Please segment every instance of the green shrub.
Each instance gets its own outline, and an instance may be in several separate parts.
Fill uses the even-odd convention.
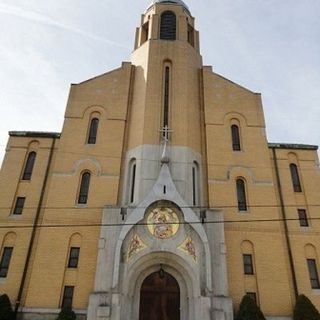
[[[62,308],[58,316],[57,320],[76,320],[76,314],[70,309],[72,308]]]
[[[9,297],[5,294],[4,294],[0,296],[0,319],[3,320],[13,320],[14,316],[14,315]]]
[[[245,295],[242,300],[240,306],[238,315],[237,320],[266,320],[262,312],[255,302],[249,295]]]
[[[320,320],[320,314],[319,312],[308,298],[304,295],[299,295],[297,299],[294,311],[294,320]]]

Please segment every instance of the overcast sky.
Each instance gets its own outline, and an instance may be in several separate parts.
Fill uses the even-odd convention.
[[[143,0],[0,0],[0,164],[2,159],[7,141],[9,130],[61,131],[70,84],[80,82],[118,67],[122,61],[129,61],[133,46],[135,29],[140,23],[140,15],[149,5],[151,1]],[[269,142],[290,142],[320,145],[320,0],[185,0],[196,19],[196,28],[200,31],[201,49],[205,65],[212,65],[215,72],[256,92],[262,93]]]

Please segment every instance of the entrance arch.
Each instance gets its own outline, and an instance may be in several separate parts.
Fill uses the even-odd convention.
[[[140,292],[139,320],[180,320],[180,288],[176,279],[161,268],[160,271],[151,274],[145,278],[142,284]]]

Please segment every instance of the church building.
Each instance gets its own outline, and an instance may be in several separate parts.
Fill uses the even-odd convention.
[[[239,85],[214,72],[211,66],[204,66],[200,53],[199,34],[195,27],[195,20],[186,4],[180,0],[155,0],[142,15],[140,25],[137,29],[131,61],[122,63],[121,67],[80,83],[71,85],[62,132],[9,131],[9,138],[0,176],[0,294],[7,293],[20,320],[55,320],[62,307],[71,307],[81,320],[234,320],[243,296],[248,293],[258,304],[268,320],[291,320],[297,295],[304,294],[320,309],[320,240],[320,173],[317,146],[296,144],[269,143],[267,139],[261,95]]]

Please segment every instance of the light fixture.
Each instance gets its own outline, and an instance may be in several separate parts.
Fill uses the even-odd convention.
[[[161,280],[162,279],[165,277],[165,272],[162,266],[162,264],[160,264],[159,276]]]

